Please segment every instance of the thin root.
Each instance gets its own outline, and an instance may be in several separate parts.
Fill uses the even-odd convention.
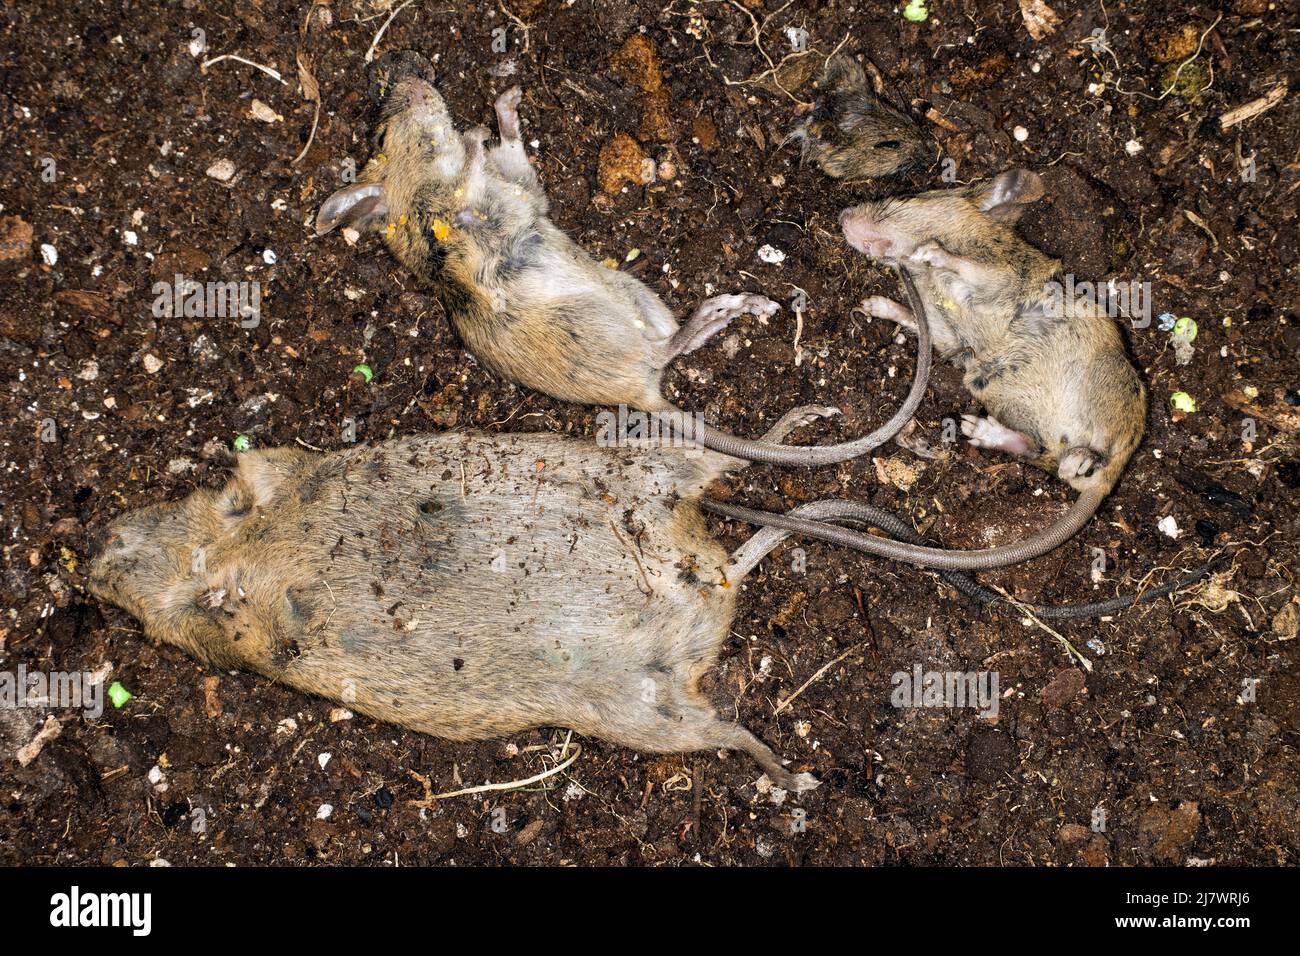
[[[487,792],[494,792],[517,789],[531,785],[561,772],[571,765],[582,753],[581,744],[573,744],[574,752],[566,760],[547,770],[525,779],[493,784],[491,783],[449,792],[434,794],[428,777],[408,768],[407,773],[424,787],[425,795],[421,799],[407,801],[410,806],[427,809],[436,801],[461,796]],[[564,746],[567,751],[570,744],[567,738]]]

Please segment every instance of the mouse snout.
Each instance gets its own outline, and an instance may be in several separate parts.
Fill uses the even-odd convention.
[[[390,102],[400,111],[419,119],[432,114],[442,113],[443,105],[441,97],[430,83],[418,77],[404,77],[392,91]]]
[[[840,225],[846,240],[850,246],[874,259],[883,259],[890,258],[894,250],[894,243],[888,231],[868,207],[862,206],[845,209],[840,215]]]

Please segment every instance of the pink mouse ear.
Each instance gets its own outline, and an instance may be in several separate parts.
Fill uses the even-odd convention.
[[[1037,173],[1026,169],[1014,168],[1000,173],[981,187],[976,196],[980,209],[993,219],[1005,222],[1014,222],[1020,218],[1025,206],[1041,198],[1046,193],[1043,181]]]
[[[382,183],[354,183],[335,192],[323,204],[316,218],[316,232],[318,236],[328,233],[342,222],[359,229],[374,228],[386,220],[388,216],[387,197]]]

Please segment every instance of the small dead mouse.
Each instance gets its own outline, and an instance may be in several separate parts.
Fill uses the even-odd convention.
[[[738,461],[715,453],[692,454],[674,448],[623,449],[547,434],[496,435],[451,433],[410,437],[323,454],[288,448],[243,453],[235,475],[222,490],[200,489],[179,502],[146,507],[116,519],[90,569],[90,591],[140,618],[148,637],[176,645],[217,667],[241,666],[383,720],[452,740],[482,739],[543,726],[560,726],[646,752],[742,749],[783,789],[800,792],[818,785],[810,774],[789,772],[769,748],[739,725],[718,718],[697,687],[730,634],[740,581],[766,552],[742,548],[733,561],[706,529],[697,505],[705,487]],[[790,411],[764,438],[775,443],[790,429],[830,413],[825,407]]]
[[[1080,493],[1072,508],[1045,532],[1014,545],[965,552],[923,547],[784,516],[764,523],[922,566],[951,569],[991,568],[1034,558],[1064,543],[1086,524],[1117,481],[1144,433],[1146,389],[1129,359],[1118,326],[1098,302],[1064,302],[1061,264],[1019,238],[1013,228],[1026,206],[1045,192],[1038,174],[1014,168],[976,185],[866,203],[843,211],[840,222],[849,245],[879,262],[898,267],[914,279],[939,353],[964,371],[965,385],[990,413],[984,417],[963,415],[962,432],[978,447],[1004,450],[1056,474]],[[914,314],[897,302],[878,296],[863,301],[864,311],[911,329]]]
[[[780,307],[757,295],[720,295],[704,301],[682,328],[652,290],[633,276],[601,266],[548,219],[548,200],[525,153],[517,110],[522,92],[512,88],[495,102],[501,142],[487,149],[488,131],[482,127],[458,134],[442,98],[426,79],[408,72],[395,74],[383,98],[377,150],[357,182],[334,193],[318,212],[316,230],[321,235],[343,223],[380,232],[394,256],[435,293],[470,352],[504,377],[563,400],[660,412],[678,412],[661,394],[661,372],[670,361],[697,348],[744,312],[767,317]],[[887,441],[904,425],[922,399],[929,367],[928,350],[921,348],[915,381],[903,409],[873,434],[835,446],[786,446],[740,439],[703,425],[701,439],[705,446],[740,458],[785,465],[822,465],[854,458]]]
[[[821,92],[810,114],[791,134],[791,138],[800,142],[803,161],[812,163],[829,176],[852,182],[883,177],[898,172],[923,158],[926,151],[920,130],[910,118],[882,102],[869,87],[864,68],[845,54],[831,59],[819,83]]]

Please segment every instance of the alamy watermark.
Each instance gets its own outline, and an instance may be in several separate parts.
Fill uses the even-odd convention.
[[[88,672],[28,672],[25,665],[19,664],[16,672],[0,671],[0,708],[13,709],[24,707],[47,709],[81,708],[87,718],[99,718],[104,712],[104,679],[102,675]]]
[[[918,662],[910,673],[905,671],[894,672],[891,679],[894,689],[891,695],[891,703],[898,708],[920,707],[931,708],[976,708],[982,717],[991,718],[999,714],[999,673],[995,671],[948,672],[925,671]]]
[[[705,449],[702,439],[705,426],[703,417],[697,414],[677,411],[661,412],[647,412],[631,410],[625,405],[620,405],[617,412],[601,411],[596,418],[597,429],[596,442],[600,447],[668,447],[685,449],[688,454],[702,454]]]
[[[1150,282],[1108,280],[1105,284],[1087,281],[1077,282],[1073,274],[1065,274],[1063,281],[1051,280],[1044,284],[1043,291],[1046,301],[1043,312],[1054,319],[1103,313],[1113,318],[1125,317],[1129,319],[1133,328],[1142,329],[1151,325],[1152,295]]]
[[[154,283],[151,290],[155,297],[151,313],[157,318],[238,318],[241,328],[257,328],[261,320],[261,281],[211,281],[202,283],[176,273],[172,282],[162,281]]]

